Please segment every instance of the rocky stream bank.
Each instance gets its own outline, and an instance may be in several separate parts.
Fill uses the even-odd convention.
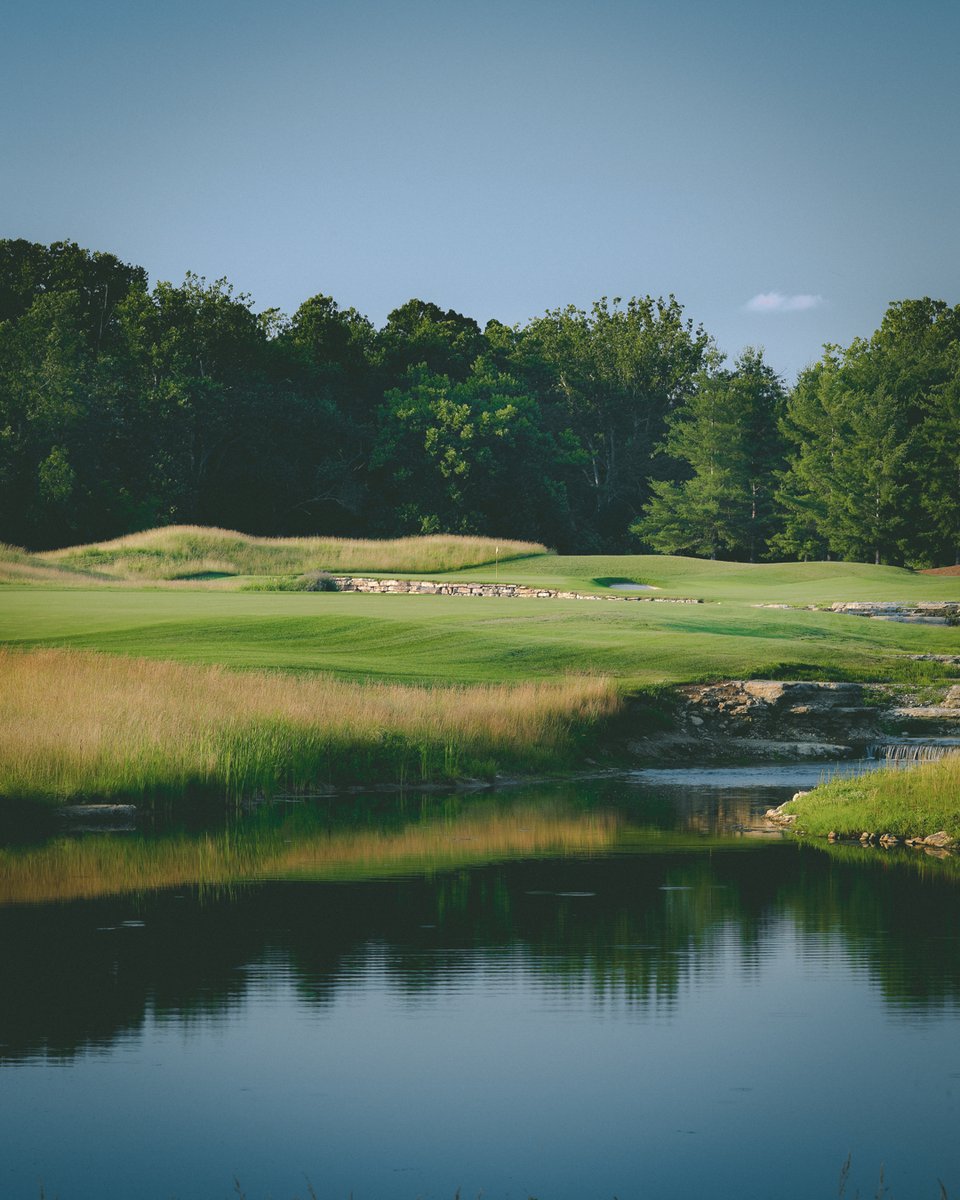
[[[916,760],[935,756],[955,742],[960,747],[960,685],[945,687],[934,704],[897,691],[887,685],[804,681],[732,680],[717,683],[684,685],[660,694],[655,701],[647,697],[637,698],[634,726],[646,732],[628,738],[627,754],[641,761],[736,762],[797,759],[808,760],[865,757]]]

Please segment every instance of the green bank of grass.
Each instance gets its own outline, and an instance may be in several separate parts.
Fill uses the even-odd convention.
[[[620,702],[610,682],[585,678],[526,685],[426,689],[383,684],[357,684],[326,678],[295,679],[277,672],[234,673],[220,668],[50,650],[21,652],[0,650],[0,797],[56,802],[79,798],[157,797],[205,791],[228,796],[316,790],[336,784],[412,784],[494,774],[499,771],[548,772],[572,765],[617,711]]]
[[[738,601],[749,604],[774,603],[830,605],[833,601],[872,600],[904,601],[960,599],[960,576],[932,576],[894,567],[832,562],[757,564],[720,562],[676,556],[634,555],[608,556],[566,556],[543,554],[503,564],[495,574],[502,581],[528,583],[561,590],[606,591],[599,581],[621,580],[647,584],[660,590],[653,595],[696,597],[708,600]],[[495,573],[488,569],[457,572],[462,577],[493,579]]]
[[[330,673],[346,679],[376,679],[435,685],[555,680],[571,674],[598,673],[617,680],[622,690],[708,678],[799,677],[887,680],[911,685],[950,678],[957,668],[909,659],[911,654],[960,654],[960,629],[905,625],[814,611],[768,609],[735,603],[683,605],[311,593],[299,594],[184,591],[40,589],[0,589],[0,644],[23,647],[64,647],[206,665]]]
[[[940,760],[923,763],[905,770],[885,769],[851,779],[835,780],[786,805],[784,811],[798,814],[798,828],[811,835],[824,836],[831,831],[847,836],[859,836],[862,832],[889,833],[899,837],[924,836],[943,830],[960,839],[960,754],[952,754]]]

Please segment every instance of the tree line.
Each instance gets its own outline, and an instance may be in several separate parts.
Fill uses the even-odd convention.
[[[754,348],[728,366],[707,331],[687,318],[675,297],[599,300],[587,311],[568,305],[518,326],[487,323],[415,298],[390,313],[382,328],[323,294],[307,299],[291,317],[272,309],[259,312],[224,280],[149,284],[144,269],[69,242],[0,241],[0,540],[37,549],[100,539],[171,522],[219,525],[258,534],[394,535],[435,531],[477,533],[541,541],[568,553],[655,551],[737,559],[830,557],[914,565],[954,562],[960,552],[960,308],[927,298],[892,303],[876,333],[845,348],[831,345],[790,390]]]

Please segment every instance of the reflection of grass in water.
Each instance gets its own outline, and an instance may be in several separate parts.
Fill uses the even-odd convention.
[[[60,838],[39,849],[0,851],[0,903],[44,903],[181,886],[217,886],[271,879],[326,880],[360,880],[411,874],[423,874],[515,858],[602,851],[615,841],[618,821],[609,813],[573,814],[555,808],[519,807],[506,812],[483,810],[449,819],[426,818],[397,829],[318,830],[312,814],[294,812],[278,824],[261,823],[246,832],[241,826],[216,834],[149,839],[91,835],[80,839]]]
[[[797,813],[799,826],[807,833],[823,836],[832,830],[844,835],[859,834],[863,832],[890,833],[900,837],[928,835],[941,830],[960,838],[960,754],[950,754],[941,759],[921,763],[906,769],[884,769],[856,777],[836,779],[815,789],[799,800],[785,806],[785,811]]]
[[[861,844],[857,842],[835,843],[819,840],[810,844],[839,862],[855,865],[860,869],[886,871],[897,870],[912,873],[928,879],[949,879],[960,883],[960,856],[927,848],[897,847],[886,848],[877,844]]]
[[[601,803],[584,808],[567,799],[504,800],[474,796],[427,801],[419,816],[409,817],[403,801],[379,812],[367,796],[352,814],[343,803],[332,809],[325,806],[266,807],[218,833],[154,837],[88,834],[81,838],[58,838],[40,848],[0,850],[0,903],[49,902],[182,886],[217,887],[264,880],[358,881],[402,875],[423,875],[514,859],[617,852],[667,855],[719,849],[749,851],[764,847],[757,839],[625,825],[621,815]]]
[[[377,683],[361,684],[321,677],[299,678],[268,672],[235,673],[222,669],[58,651],[0,652],[0,796],[61,800],[69,797],[176,794],[200,787],[234,796],[287,788],[305,790],[336,782],[408,782],[491,774],[496,770],[550,770],[570,762],[579,742],[619,705],[613,686],[602,680],[582,677],[550,682],[434,689]]]

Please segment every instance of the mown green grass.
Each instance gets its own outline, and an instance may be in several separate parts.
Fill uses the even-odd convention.
[[[862,832],[889,833],[899,837],[926,836],[942,830],[960,839],[960,754],[952,754],[940,760],[921,763],[907,770],[884,769],[855,778],[835,780],[784,806],[785,811],[798,815],[798,827],[808,834],[824,836],[832,830],[844,836],[859,836]]]
[[[814,611],[766,609],[732,602],[697,606],[313,593],[287,594],[7,588],[0,592],[0,644],[75,648],[201,664],[329,672],[343,678],[436,683],[520,682],[587,673],[614,677],[624,690],[659,683],[714,678],[802,676],[919,682],[951,675],[949,668],[909,660],[910,653],[960,653],[960,630],[948,627],[912,626]]]
[[[502,581],[530,583],[561,590],[605,590],[596,581],[611,579],[631,581],[656,586],[664,596],[690,596],[713,600],[732,600],[750,603],[828,604],[838,600],[916,601],[926,599],[960,599],[960,577],[928,576],[899,568],[856,563],[815,562],[811,563],[755,564],[719,562],[676,556],[633,555],[613,556],[576,556],[536,555],[501,565],[496,576]],[[488,567],[454,573],[461,577],[494,579],[494,572]]]
[[[564,590],[605,592],[607,581],[620,580],[650,584],[666,596],[689,596],[747,603],[829,604],[835,600],[883,600],[960,599],[960,576],[930,576],[892,567],[832,562],[761,564],[715,562],[676,556],[631,555],[563,556],[547,552],[538,544],[485,538],[438,535],[377,541],[327,538],[259,538],[228,530],[174,525],[108,541],[32,555],[12,547],[0,547],[0,583],[81,584],[138,582],[180,587],[226,589],[248,586],[289,586],[299,574],[320,569],[340,573],[517,582]]]

